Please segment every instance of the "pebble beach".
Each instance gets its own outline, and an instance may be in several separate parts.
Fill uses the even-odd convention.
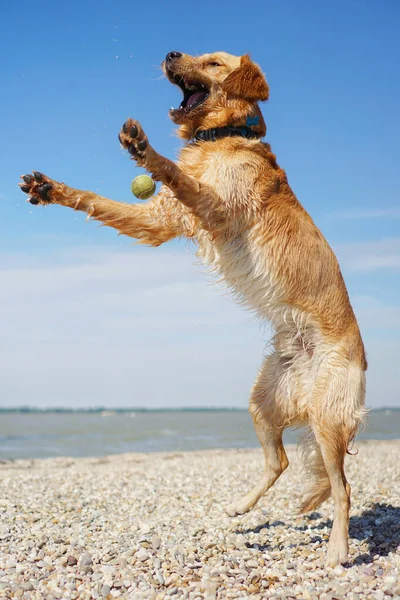
[[[400,598],[400,441],[357,442],[358,454],[347,458],[347,475],[352,488],[349,563],[333,568],[324,568],[324,559],[334,510],[331,499],[312,514],[298,515],[297,510],[304,487],[304,480],[295,446],[287,446],[290,467],[250,513],[230,519],[224,512],[225,506],[248,491],[261,473],[263,466],[262,450],[215,450],[179,453],[123,454],[97,458],[64,458],[6,461],[0,462],[0,598],[57,599],[107,599],[118,598],[154,600],[173,599],[208,600],[231,598],[324,599],[377,599]]]

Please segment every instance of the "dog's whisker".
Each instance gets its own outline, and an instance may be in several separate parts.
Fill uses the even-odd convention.
[[[158,77],[152,78],[148,78],[149,81],[160,81],[166,78],[165,74],[163,73],[161,73]]]

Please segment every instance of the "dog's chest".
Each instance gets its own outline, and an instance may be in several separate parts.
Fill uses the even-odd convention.
[[[184,171],[201,183],[211,187],[216,191],[222,204],[226,207],[227,215],[249,210],[255,199],[255,183],[259,172],[260,166],[257,159],[250,153],[231,150],[221,149],[208,153],[202,153],[194,151],[185,156],[183,165]]]
[[[220,202],[224,205],[227,223],[227,235],[212,236],[202,231],[197,237],[199,246],[198,255],[206,265],[222,279],[232,291],[237,300],[268,319],[273,320],[277,305],[282,299],[283,290],[280,282],[274,275],[276,270],[269,248],[251,215],[258,200],[256,186],[260,165],[248,153],[234,152],[229,153],[216,151],[209,156],[191,156],[193,163],[185,160],[185,171],[202,183],[210,186],[217,192]],[[245,227],[249,221],[253,221],[251,227]]]
[[[205,231],[198,236],[198,250],[197,254],[205,264],[229,287],[237,301],[255,311],[261,316],[275,322],[278,303],[282,301],[284,291],[280,282],[274,275],[275,270],[272,259],[268,251],[268,246],[261,246],[255,236],[244,231],[228,239],[212,239]]]

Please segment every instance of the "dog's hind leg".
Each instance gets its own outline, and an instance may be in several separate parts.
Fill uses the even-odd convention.
[[[266,359],[252,392],[249,410],[252,416],[256,432],[263,449],[265,458],[265,470],[260,480],[245,497],[227,507],[226,512],[231,516],[242,514],[250,510],[275,482],[287,467],[289,463],[282,441],[283,430],[287,421],[285,413],[279,401],[279,392],[278,387],[282,372],[281,360],[278,354],[273,354]]]
[[[358,426],[364,415],[365,378],[362,368],[358,365],[342,359],[338,354],[327,361],[325,368],[320,370],[319,376],[314,383],[314,392],[310,409],[310,421],[329,481],[324,476],[324,471],[320,469],[322,477],[319,493],[317,486],[314,490],[316,500],[322,500],[320,493],[325,487],[327,494],[330,486],[334,504],[334,517],[326,561],[326,566],[334,566],[347,560],[348,550],[348,533],[351,489],[346,479],[344,468],[344,461],[348,446],[355,434]]]
[[[351,488],[346,479],[344,469],[344,460],[349,440],[348,434],[339,426],[335,428],[331,424],[328,428],[325,423],[317,427],[316,435],[316,439],[321,451],[326,471],[328,475],[334,504],[334,518],[327,552],[326,565],[332,567],[347,560],[348,550],[348,532]]]

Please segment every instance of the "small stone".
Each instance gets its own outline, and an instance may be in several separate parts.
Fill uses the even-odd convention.
[[[105,597],[109,594],[111,589],[109,585],[103,585],[100,591],[100,594],[104,597]]]
[[[162,586],[165,585],[165,582],[163,574],[161,570],[157,570],[155,573],[155,576],[157,580]]]
[[[69,555],[67,559],[67,565],[69,566],[73,566],[77,565],[78,561],[75,556]]]
[[[136,559],[142,562],[143,562],[148,559],[148,555],[147,551],[143,548],[140,548],[136,553]]]
[[[218,584],[214,581],[207,579],[206,579],[203,584],[204,590],[204,594],[205,600],[215,600],[217,591]]]
[[[251,594],[257,594],[259,592],[260,588],[258,585],[250,584],[248,587],[248,592]]]
[[[375,577],[371,575],[372,576],[366,575],[361,575],[359,578],[360,582],[363,583],[368,583],[372,581],[374,581]]]
[[[16,568],[17,563],[13,560],[7,560],[5,565],[6,569],[12,569]]]
[[[386,576],[383,581],[385,585],[389,587],[393,586],[396,582],[397,581],[396,577],[392,576]]]
[[[341,598],[345,597],[346,591],[346,590],[343,586],[339,584],[334,586],[335,597]]]
[[[113,586],[115,588],[119,588],[123,587],[123,582],[118,580],[116,581],[114,581]]]
[[[93,567],[91,566],[84,566],[80,568],[83,573],[90,574],[94,573]]]
[[[32,582],[28,581],[29,582],[23,582],[20,587],[27,591],[33,590],[34,588],[34,584],[33,586]]]
[[[344,574],[345,570],[342,565],[338,565],[333,569],[333,573],[337,576],[342,576]]]
[[[258,568],[259,566],[258,562],[255,560],[251,560],[253,559],[246,561],[246,566],[249,567],[254,568]]]
[[[161,540],[159,536],[155,535],[153,535],[151,539],[151,545],[154,550],[155,550],[159,549],[161,544]]]
[[[78,564],[80,566],[89,566],[93,564],[93,561],[91,556],[87,554],[84,554],[79,557]]]

